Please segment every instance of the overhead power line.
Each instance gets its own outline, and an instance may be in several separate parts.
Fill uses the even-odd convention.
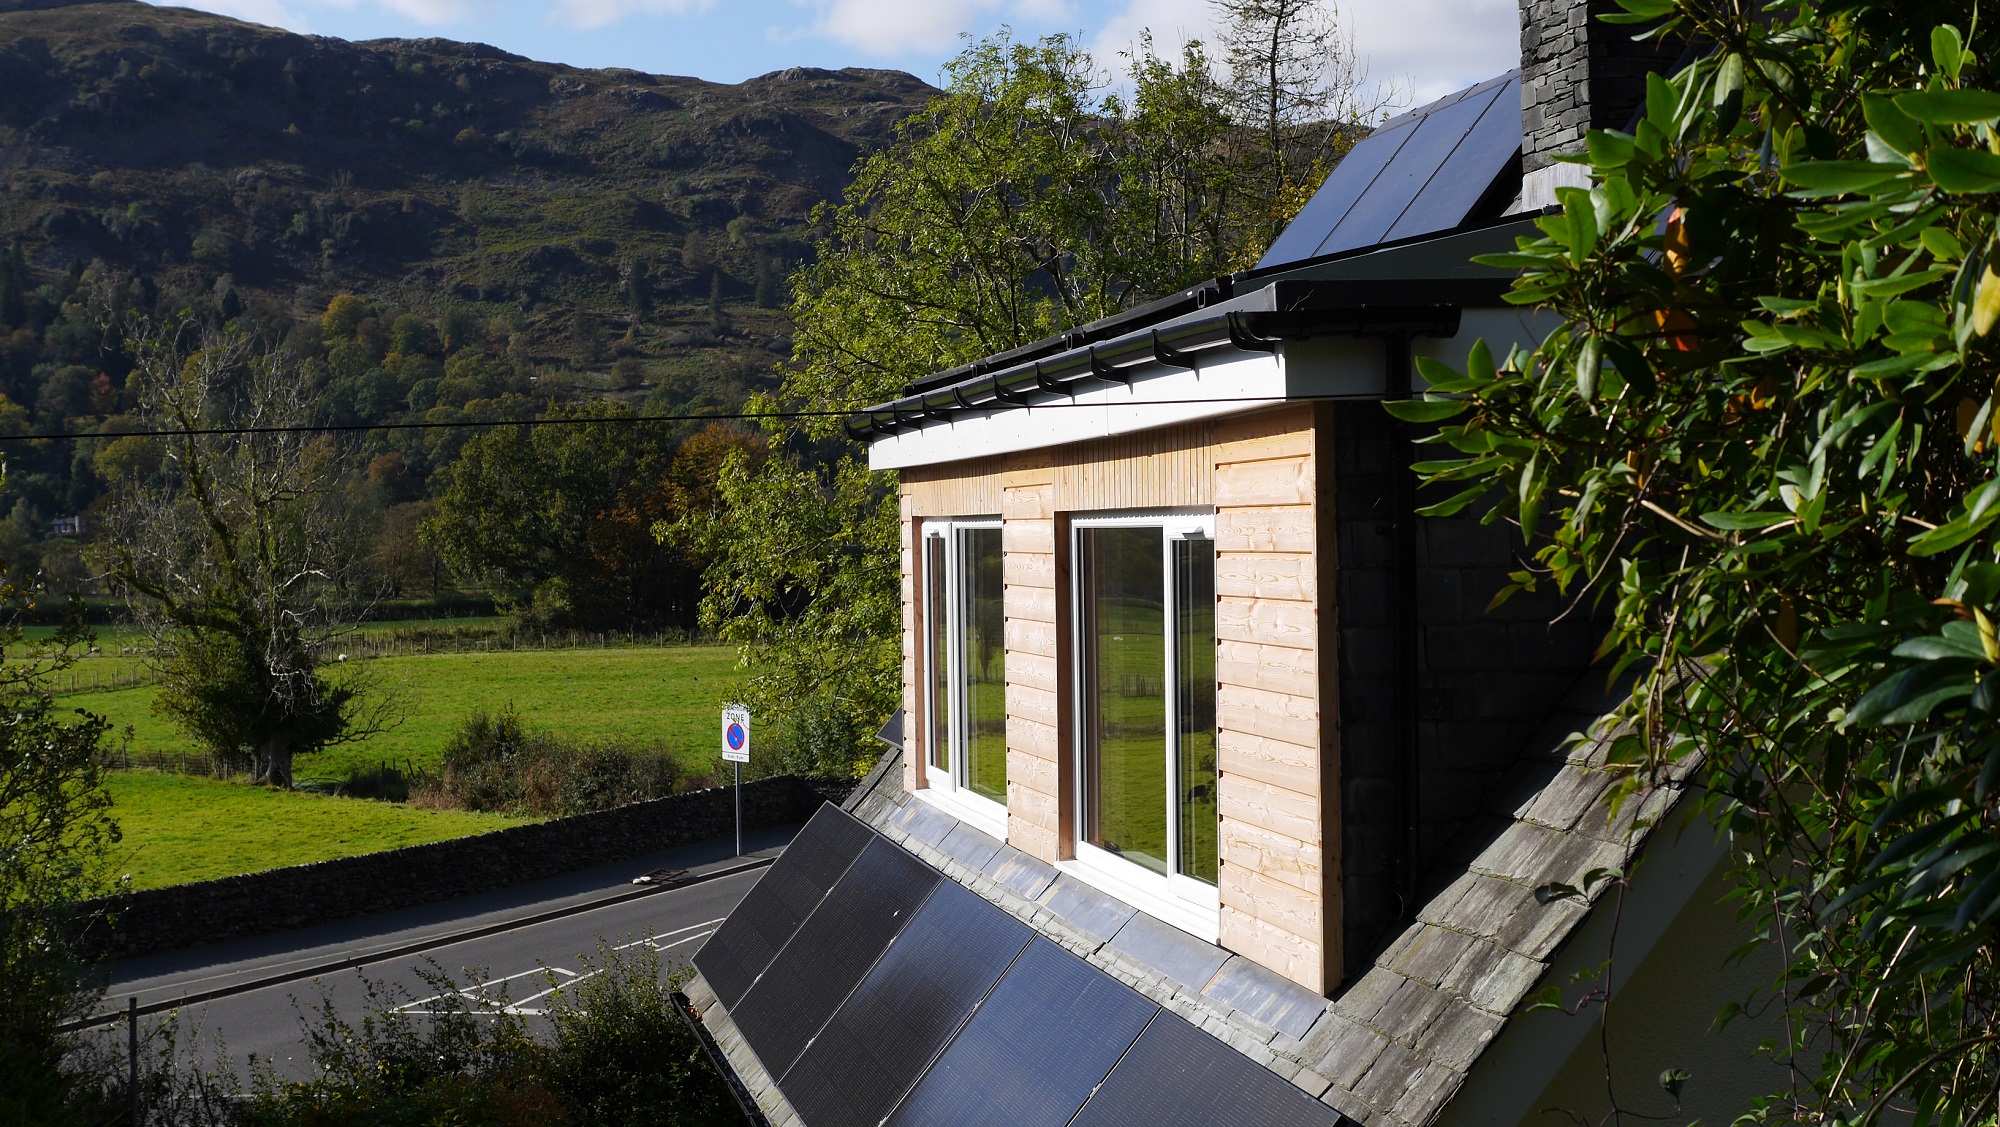
[[[302,424],[290,426],[269,426],[126,430],[104,432],[74,431],[0,435],[0,443],[131,437],[188,437],[302,433],[335,433],[524,426],[745,421],[843,417],[866,413],[865,409],[842,409],[651,415],[554,417],[501,420],[472,420]],[[952,406],[925,409],[928,416],[986,413],[1005,410],[1169,406],[1232,403],[1291,403],[1354,398],[1339,396],[1243,396],[1217,398],[1152,400],[1117,403],[1061,401],[1023,405],[996,404],[965,407]]]

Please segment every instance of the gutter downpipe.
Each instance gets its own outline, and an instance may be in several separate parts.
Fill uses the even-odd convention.
[[[1417,515],[1410,425],[1392,418],[1389,461],[1391,514],[1392,712],[1393,742],[1398,768],[1398,803],[1404,824],[1397,869],[1400,926],[1412,917],[1416,907],[1421,861],[1420,741],[1418,699]],[[1386,399],[1413,398],[1411,333],[1399,332],[1383,335],[1386,364]]]

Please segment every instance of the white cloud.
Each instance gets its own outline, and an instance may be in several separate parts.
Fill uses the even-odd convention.
[[[685,16],[699,14],[713,6],[713,0],[557,0],[552,18],[586,29],[599,28],[634,15],[659,16]],[[400,2],[423,4],[450,3],[456,0],[394,0]]]
[[[1100,65],[1121,76],[1126,67],[1119,53],[1133,51],[1143,31],[1152,31],[1156,53],[1171,58],[1177,56],[1184,44],[1193,39],[1200,39],[1210,45],[1210,57],[1214,57],[1216,14],[1209,0],[1127,0],[1123,9],[1112,13],[1090,40],[1089,49]]]
[[[1396,87],[1405,106],[1420,105],[1518,66],[1518,0],[1338,0],[1338,22],[1351,41],[1370,85]],[[1201,38],[1210,48],[1210,57],[1220,64],[1217,13],[1209,0],[1124,0],[1110,9],[1089,44],[1094,56],[1116,76],[1123,68],[1119,53],[1130,50],[1143,30],[1151,28],[1159,53],[1172,56],[1188,38]]]
[[[1399,84],[1410,97],[1410,106],[1420,105],[1519,66],[1518,3],[1514,0],[1350,0],[1341,7],[1341,19],[1372,82]]]
[[[961,33],[982,29],[1000,6],[995,0],[818,0],[812,6],[820,12],[813,29],[822,36],[874,56],[892,58],[913,54],[947,52],[955,45]]]

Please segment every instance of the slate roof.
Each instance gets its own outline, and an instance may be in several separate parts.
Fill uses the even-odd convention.
[[[1555,882],[1580,887],[1591,869],[1624,866],[1679,795],[1692,764],[1683,764],[1673,777],[1613,809],[1602,694],[1584,685],[1531,747],[1480,821],[1459,836],[1456,857],[1414,922],[1332,999],[1319,997],[1239,955],[1181,932],[959,821],[902,790],[899,755],[889,754],[846,804],[858,818],[948,876],[1365,1127],[1423,1127],[1441,1110],[1589,912],[1589,902],[1537,897],[1536,890]]]

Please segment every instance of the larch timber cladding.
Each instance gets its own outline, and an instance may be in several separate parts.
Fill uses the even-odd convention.
[[[910,716],[905,783],[922,787],[924,676],[917,662],[922,627],[913,576],[919,520],[999,514],[1003,519],[1008,725],[1009,842],[1051,863],[1073,854],[1069,735],[1067,514],[1108,510],[1212,506],[1216,513],[1221,944],[1311,989],[1325,993],[1338,984],[1340,922],[1338,874],[1339,776],[1332,675],[1332,629],[1321,630],[1319,593],[1332,590],[1330,520],[1331,413],[1300,407],[1080,444],[1055,450],[904,471],[902,490],[904,681]]]

